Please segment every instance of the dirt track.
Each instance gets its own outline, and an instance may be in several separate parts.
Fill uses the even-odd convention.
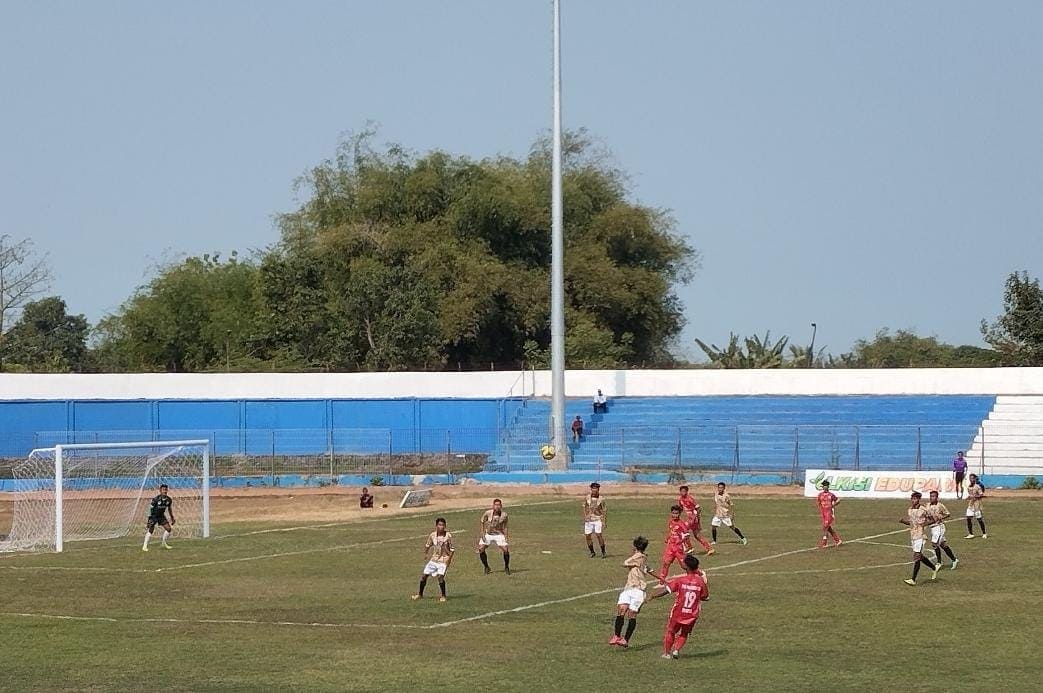
[[[212,518],[215,523],[243,521],[294,522],[322,522],[341,521],[364,517],[390,516],[417,513],[416,508],[398,509],[399,503],[408,487],[371,487],[376,507],[372,509],[359,509],[357,500],[359,489],[355,487],[214,489],[212,493]],[[586,484],[544,485],[463,484],[452,486],[419,487],[434,490],[428,509],[432,511],[485,507],[495,498],[503,498],[508,509],[512,501],[563,498],[575,498],[578,503],[588,490]],[[628,482],[605,482],[601,493],[609,500],[622,497],[643,497],[669,499],[676,497],[676,487],[663,484],[643,484]],[[736,497],[799,497],[803,489],[798,486],[733,486],[732,491]],[[1043,491],[989,490],[989,497],[1043,500]],[[0,535],[5,534],[11,520],[11,494],[0,494]],[[693,495],[701,499],[709,500],[714,488],[712,484],[691,484]]]

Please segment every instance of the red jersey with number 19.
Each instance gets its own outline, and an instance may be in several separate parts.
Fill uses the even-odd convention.
[[[668,585],[671,593],[675,594],[675,601],[670,613],[670,622],[679,625],[693,624],[699,618],[701,607],[701,602],[707,600],[709,596],[707,580],[699,573],[689,573],[669,581]]]

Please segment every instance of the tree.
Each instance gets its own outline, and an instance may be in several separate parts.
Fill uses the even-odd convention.
[[[372,148],[372,132],[344,141],[334,158],[315,167],[299,184],[309,197],[297,211],[281,216],[282,241],[276,251],[285,267],[305,262],[317,273],[306,284],[324,296],[277,336],[282,348],[294,350],[284,337],[314,328],[323,333],[318,339],[329,345],[331,368],[383,369],[482,366],[491,363],[517,367],[541,363],[549,344],[549,142],[539,141],[525,160],[501,157],[477,161],[437,151],[420,156],[393,145],[380,152]],[[566,137],[565,189],[567,361],[590,367],[669,362],[668,345],[684,324],[674,285],[689,280],[698,255],[676,234],[669,214],[629,202],[623,176],[581,131]],[[262,293],[275,313],[295,292],[268,290],[266,273]],[[335,317],[334,325],[315,319],[321,312]]]
[[[258,282],[259,271],[253,262],[240,262],[234,252],[228,261],[222,262],[218,255],[188,258],[162,269],[154,279],[135,293],[115,314],[100,322],[94,360],[100,368],[111,370],[158,371],[254,370],[264,362],[262,348],[264,324]]]
[[[1028,272],[1012,272],[1005,281],[1004,300],[1004,313],[991,324],[982,319],[981,330],[984,338],[1001,355],[1004,365],[1021,366],[1043,366],[1043,296],[1038,279],[1030,279]]]
[[[874,340],[857,340],[851,352],[842,355],[836,365],[851,368],[931,368],[954,367],[990,367],[1000,365],[1000,354],[992,350],[967,345],[957,347],[940,341],[935,337],[922,337],[909,330],[899,330],[892,334],[886,327],[876,333]]]
[[[769,330],[763,339],[757,336],[743,338],[743,345],[739,344],[740,336],[730,333],[728,345],[723,348],[713,344],[708,344],[699,339],[694,340],[708,357],[714,367],[730,369],[753,368],[778,368],[786,365],[784,353],[789,336],[784,336],[772,343]]]
[[[19,310],[29,301],[49,288],[51,277],[51,273],[45,257],[39,258],[34,255],[31,240],[26,238],[15,243],[8,234],[0,235],[0,346],[2,347],[5,331],[17,316]],[[4,349],[0,347],[0,371],[3,370],[3,357]]]
[[[86,365],[88,324],[83,315],[68,315],[65,301],[58,297],[48,297],[38,301],[26,303],[19,319],[6,334],[2,347],[5,359],[9,365],[16,364],[22,369],[34,372],[82,372]]]

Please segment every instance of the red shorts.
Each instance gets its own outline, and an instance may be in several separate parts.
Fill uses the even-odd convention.
[[[688,522],[688,526],[692,534],[695,534],[699,532],[701,528],[701,521],[698,517]]]
[[[835,516],[832,514],[827,515],[823,514],[821,517],[822,525],[823,529],[827,529],[833,524],[835,520]]]
[[[681,635],[687,637],[691,632],[695,625],[696,621],[683,623],[672,619],[668,621],[666,628],[666,633],[676,635]]]
[[[662,565],[664,569],[669,567],[675,559],[678,563],[682,563],[686,554],[683,547],[675,545],[666,545],[662,559]]]

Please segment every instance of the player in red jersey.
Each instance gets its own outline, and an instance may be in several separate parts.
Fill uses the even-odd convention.
[[[664,634],[662,659],[677,659],[679,654],[699,617],[701,609],[701,603],[709,598],[708,582],[704,571],[699,570],[699,559],[693,555],[687,555],[683,561],[687,574],[672,579],[649,595],[649,599],[654,599],[671,593],[675,595],[675,599]]]
[[[686,513],[690,536],[700,543],[708,556],[714,554],[715,552],[710,543],[699,534],[701,527],[700,506],[693,496],[689,495],[689,488],[686,484],[679,488],[679,497],[678,501]]]
[[[681,519],[682,507],[678,505],[672,505],[667,525],[667,532],[664,540],[665,544],[659,575],[661,581],[665,580],[670,567],[675,560],[682,565],[684,558],[687,553],[689,528],[687,522]]]
[[[835,545],[838,546],[842,543],[842,539],[834,529],[835,515],[834,508],[839,502],[839,498],[829,490],[829,480],[825,480],[820,483],[821,490],[816,499],[822,522],[823,535],[818,545],[819,549],[827,547],[827,538],[832,537]]]

